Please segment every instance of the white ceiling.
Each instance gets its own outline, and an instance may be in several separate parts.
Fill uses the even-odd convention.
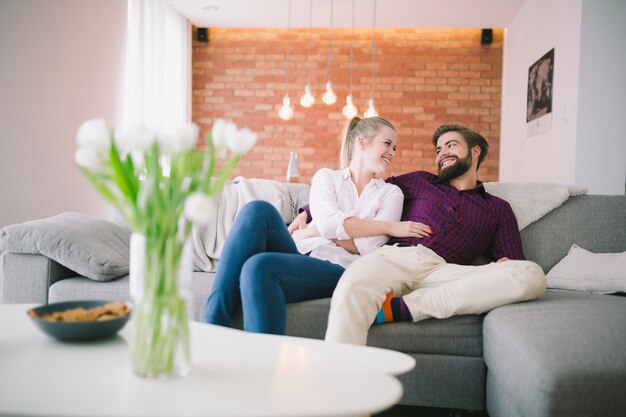
[[[376,0],[377,9],[376,18],[376,27],[397,28],[414,28],[418,27],[429,28],[505,28],[526,0]],[[290,0],[166,0],[169,4],[198,27],[288,27],[288,5]],[[333,26],[348,28],[352,25],[352,0],[333,0]],[[374,0],[355,0],[355,27],[371,27],[373,22],[373,10]],[[292,6],[291,27],[309,28],[309,0],[291,0]],[[330,22],[330,8],[331,0],[313,0],[313,27],[328,27]]]

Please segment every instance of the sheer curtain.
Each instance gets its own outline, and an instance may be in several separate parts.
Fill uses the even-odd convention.
[[[184,17],[170,7],[165,0],[128,0],[127,35],[121,113],[118,117],[118,127],[125,129],[141,124],[156,131],[168,131],[180,124],[191,120],[191,25]]]

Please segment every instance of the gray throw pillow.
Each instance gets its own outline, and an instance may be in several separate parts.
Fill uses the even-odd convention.
[[[30,254],[40,254],[53,260],[73,271],[88,278],[98,281],[109,281],[129,273],[129,252],[130,232],[126,229],[111,222],[81,213],[67,212],[53,217],[8,226],[0,230],[0,251]]]

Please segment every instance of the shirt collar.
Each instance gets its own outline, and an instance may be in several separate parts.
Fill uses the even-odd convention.
[[[486,195],[487,194],[482,181],[477,181],[477,184],[475,188],[467,190],[463,190],[467,192],[477,193],[482,195]],[[435,175],[431,182],[434,184],[439,184],[437,183],[446,184],[447,186],[454,187],[451,185],[446,181],[442,179]]]
[[[477,181],[477,186],[472,190],[474,190],[479,193],[483,195],[485,195],[487,194],[483,184],[481,181]]]
[[[386,183],[385,180],[378,178],[373,178],[370,182],[377,186],[379,188],[380,188],[384,187]],[[341,176],[343,180],[350,180],[351,182],[350,171],[348,167],[347,167],[341,171]]]

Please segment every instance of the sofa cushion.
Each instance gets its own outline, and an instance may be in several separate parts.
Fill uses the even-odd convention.
[[[626,345],[626,327],[623,322],[626,315],[626,297],[571,291],[548,290],[544,296],[535,301],[504,306],[491,311],[485,318],[483,331],[484,347],[484,358],[488,368],[487,411],[491,417],[506,416],[561,416],[622,415],[626,405],[626,355],[624,349]]]
[[[400,351],[400,352],[440,355],[449,355],[469,357],[482,357],[483,350],[482,329],[483,315],[461,315],[443,319],[432,318],[415,323],[409,322],[387,323],[373,326],[369,331],[367,345]]]
[[[100,282],[82,277],[72,277],[61,280],[52,285],[49,290],[48,303],[71,301],[94,300],[104,300],[112,301],[123,300],[131,302],[129,294],[129,283],[128,274],[118,279],[105,282]]]
[[[521,231],[524,253],[528,259],[537,263],[547,272],[566,255],[573,244],[577,244],[591,251],[601,253],[616,253],[626,251],[626,240],[623,235],[626,228],[626,196],[583,195],[570,197],[561,207],[547,214]]]
[[[81,213],[67,212],[53,217],[8,226],[0,230],[0,250],[13,253],[32,254],[40,254],[53,260],[73,271],[88,278],[98,281],[108,281],[127,274],[129,270],[129,252],[130,232],[126,229],[111,222]]]
[[[567,255],[548,272],[547,277],[549,288],[598,292],[626,292],[626,252],[618,253],[594,253],[573,244]]]

